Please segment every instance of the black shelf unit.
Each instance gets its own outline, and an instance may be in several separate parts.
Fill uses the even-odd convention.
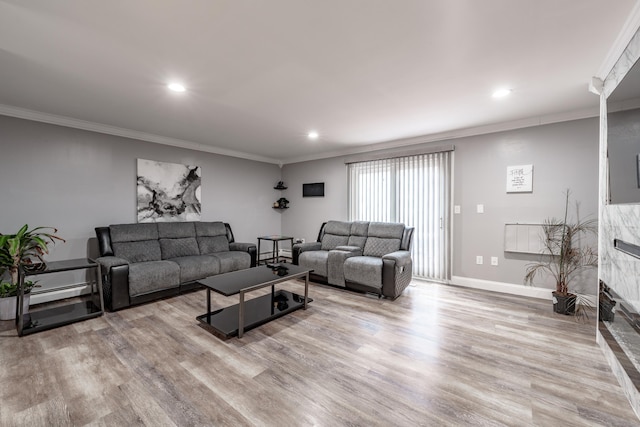
[[[26,271],[22,268],[19,269],[19,284],[20,290],[18,298],[16,321],[16,326],[19,336],[27,335],[88,319],[101,316],[104,312],[102,284],[102,277],[99,263],[87,258],[82,258],[62,261],[53,261],[46,264],[46,269],[39,271]],[[75,302],[43,309],[28,313],[23,313],[24,286],[24,277],[76,270],[95,268],[98,303],[95,302],[94,284],[91,282],[91,295],[88,301]]]

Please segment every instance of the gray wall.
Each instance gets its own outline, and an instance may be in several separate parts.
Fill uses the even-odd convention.
[[[341,220],[347,220],[347,175],[343,157],[334,158],[284,165],[282,171],[282,179],[289,188],[282,192],[290,202],[290,208],[283,213],[282,224],[282,231],[284,235],[300,238],[304,238],[308,241],[315,241],[322,223],[330,219]],[[325,197],[302,197],[302,183],[325,182]]]
[[[538,223],[551,216],[560,217],[563,213],[564,201],[563,190],[570,188],[575,200],[580,202],[580,216],[597,216],[598,163],[598,119],[594,118],[445,141],[455,145],[454,170],[454,205],[461,205],[461,214],[454,215],[453,260],[453,275],[521,285],[523,281],[525,265],[536,257],[529,255],[504,253],[503,247],[505,222]],[[289,187],[291,206],[283,218],[282,234],[314,240],[321,223],[329,219],[347,219],[346,168],[342,157],[287,165],[283,167],[282,178]],[[506,166],[534,164],[533,193],[506,194]],[[321,199],[301,199],[301,183],[323,181],[327,184],[326,197]],[[476,214],[476,204],[484,204],[485,214]],[[490,265],[490,256],[496,256],[500,259],[497,267]],[[484,265],[476,265],[476,255],[483,255]],[[552,283],[542,282],[537,286],[550,287]],[[423,144],[427,147],[439,144]]]
[[[0,158],[2,214],[0,221],[0,232],[12,232],[23,224],[56,226],[68,243],[55,247],[50,259],[88,256],[88,243],[94,227],[114,223],[135,222],[135,186],[136,158],[143,158],[202,166],[203,182],[203,220],[223,220],[231,223],[237,240],[255,242],[257,236],[278,233],[314,240],[322,221],[347,218],[346,168],[342,157],[285,165],[281,170],[275,165],[183,149],[7,117],[0,116],[0,143],[3,153]],[[453,275],[510,283],[522,283],[525,265],[530,258],[525,255],[508,255],[503,252],[503,225],[508,222],[539,222],[549,216],[561,216],[563,204],[563,189],[570,188],[581,203],[581,215],[595,215],[597,208],[598,119],[588,119],[446,141],[455,145],[454,204],[462,206],[462,213],[454,216]],[[520,164],[534,164],[534,190],[532,194],[505,194],[506,166]],[[325,182],[325,198],[302,198],[302,183]],[[282,195],[290,201],[290,209],[279,211],[270,206]],[[281,178],[289,188],[283,192],[273,190],[273,186]],[[492,267],[488,261],[491,256],[499,256],[499,267]],[[475,214],[475,206],[480,203],[485,205],[485,214]],[[483,255],[486,263],[481,266],[475,264],[475,255]]]
[[[579,202],[577,215],[574,203],[569,212],[582,218],[589,216],[597,219],[598,205],[598,118],[560,123],[456,140],[454,202],[461,206],[461,214],[454,216],[454,254],[453,275],[516,284],[522,283],[526,264],[538,257],[531,255],[508,253],[504,252],[504,224],[509,223],[540,223],[549,217],[561,218],[564,212],[564,191],[570,188],[573,202]],[[533,164],[533,193],[506,193],[506,169],[508,165]],[[490,256],[497,256],[500,264],[496,267],[490,265]],[[483,255],[484,265],[475,265],[476,255]],[[485,214],[476,213],[477,204],[483,204]],[[542,287],[551,287],[554,282],[536,283]],[[597,245],[597,241],[593,239],[592,244]],[[596,280],[590,280],[594,287]]]
[[[273,203],[271,189],[280,178],[280,168],[275,165],[162,145],[8,117],[0,115],[0,204],[1,208],[0,233],[14,233],[22,224],[55,226],[68,243],[57,245],[48,259],[53,260],[88,256],[88,241],[95,236],[94,227],[118,223],[136,223],[136,159],[140,158],[202,166],[202,220],[230,222],[237,241],[255,242],[258,235],[280,233],[281,215],[270,207]]]

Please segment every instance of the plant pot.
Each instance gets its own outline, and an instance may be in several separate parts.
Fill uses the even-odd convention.
[[[607,298],[603,298],[601,293],[601,298],[599,304],[599,317],[600,321],[605,321],[612,322],[614,321],[615,309],[616,301]]]
[[[575,313],[575,308],[577,297],[575,294],[561,294],[553,291],[553,304],[554,312],[559,314],[572,315]]]
[[[8,297],[0,298],[0,320],[11,320],[15,319],[16,314],[17,296]],[[30,294],[25,294],[23,302],[23,314],[28,313],[30,301]]]

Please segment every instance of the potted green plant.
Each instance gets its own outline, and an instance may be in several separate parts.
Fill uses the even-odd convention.
[[[58,230],[51,227],[37,227],[30,230],[28,225],[24,225],[16,234],[0,234],[0,279],[8,272],[10,281],[3,281],[0,285],[0,300],[5,293],[7,298],[18,295],[19,289],[19,267],[33,271],[44,270],[46,265],[42,257],[48,253],[48,245],[65,240],[53,234]],[[24,293],[28,295],[35,283],[31,282],[24,282]],[[14,318],[16,302],[5,304],[13,304],[13,310],[10,318]]]
[[[0,320],[11,320],[15,318],[18,292],[18,285],[7,281],[0,281]],[[28,313],[28,311],[30,300],[30,293],[33,287],[38,287],[37,282],[29,281],[25,281],[23,286],[24,290],[23,313]]]
[[[563,219],[550,218],[544,221],[542,228],[543,232],[543,252],[540,261],[528,264],[526,268],[525,284],[531,285],[538,274],[544,272],[550,274],[555,281],[555,289],[552,293],[554,312],[564,314],[575,314],[577,297],[574,286],[574,282],[579,273],[586,269],[596,267],[598,262],[597,251],[587,245],[582,245],[580,240],[589,234],[597,235],[597,220],[591,219],[570,221],[568,213],[570,193],[568,189],[565,194],[565,209]],[[588,305],[587,301],[583,300],[581,305]]]

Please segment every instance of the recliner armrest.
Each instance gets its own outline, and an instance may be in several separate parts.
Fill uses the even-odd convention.
[[[255,267],[257,264],[257,248],[255,244],[251,243],[230,242],[229,245],[229,249],[232,251],[241,251],[249,253],[251,257],[251,262],[250,267]]]
[[[117,257],[113,256],[106,256],[100,257],[94,260],[99,263],[105,274],[113,267],[123,265],[128,265],[129,263],[128,261],[122,258]]]
[[[387,254],[383,255],[382,259],[387,260],[394,261],[396,265],[401,267],[406,266],[412,263],[411,255],[409,251],[397,251]]]
[[[127,260],[113,256],[98,257],[96,260],[101,266],[103,278],[103,290],[105,306],[112,311],[130,306],[129,284],[128,280],[129,264]]]
[[[229,249],[232,251],[239,251],[248,252],[251,247],[256,247],[256,245],[252,243],[247,243],[231,242],[233,243],[229,243]]]
[[[322,245],[321,242],[308,242],[304,243],[297,243],[293,245],[292,252],[292,262],[294,265],[298,265],[298,261],[299,255],[303,252],[307,251],[320,250]]]

